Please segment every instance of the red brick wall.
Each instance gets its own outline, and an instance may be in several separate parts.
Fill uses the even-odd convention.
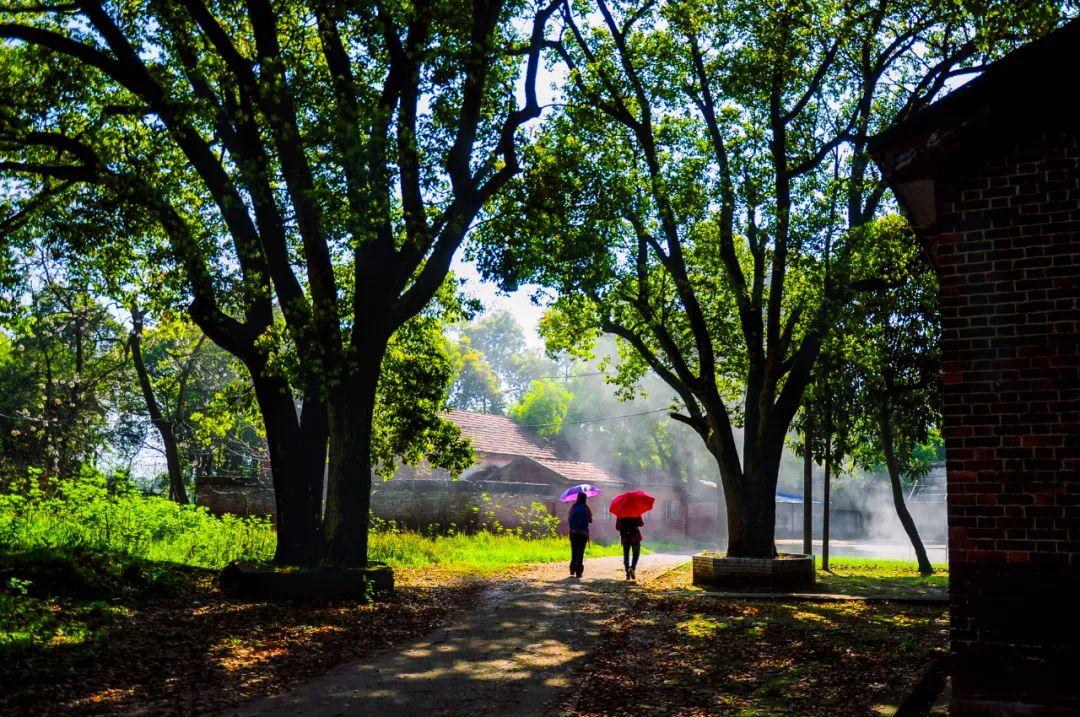
[[[998,701],[1077,706],[1076,641],[1080,603],[1080,329],[1080,152],[1076,137],[1050,134],[1025,138],[1007,152],[988,151],[949,177],[938,176],[935,183],[936,220],[930,233],[923,233],[940,273],[942,313],[953,648],[955,663],[953,714],[977,714]]]

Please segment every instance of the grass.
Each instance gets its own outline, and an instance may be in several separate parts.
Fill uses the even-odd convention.
[[[829,717],[874,714],[878,707],[899,704],[929,662],[944,651],[947,640],[947,611],[944,606],[910,606],[849,601],[836,603],[776,602],[707,599],[701,594],[646,589],[632,609],[612,620],[597,640],[605,649],[596,651],[576,681],[582,685],[564,711],[586,717],[611,717],[634,714],[727,715],[746,717],[784,714]]]
[[[276,537],[270,521],[260,518],[217,517],[196,506],[181,506],[161,497],[146,496],[131,490],[107,489],[103,480],[86,479],[63,483],[55,496],[0,494],[0,551],[21,552],[44,550],[81,550],[122,555],[157,563],[167,562],[216,570],[235,560],[264,562],[272,560]],[[457,571],[491,571],[517,564],[568,560],[569,548],[565,537],[531,538],[511,530],[442,536],[427,536],[413,532],[383,529],[371,532],[368,558],[398,567],[448,566]],[[586,556],[617,555],[622,551],[618,545],[604,546],[591,542]]]
[[[160,497],[145,496],[131,489],[107,487],[103,479],[88,477],[79,480],[62,482],[54,493],[45,496],[39,492],[0,495],[0,550],[19,552],[43,550],[79,550],[128,556],[152,562],[164,562],[206,568],[220,568],[234,560],[267,560],[273,557],[275,538],[271,523],[265,518],[214,517],[201,507],[182,506]]]
[[[897,560],[878,560],[862,558],[830,558],[830,572],[818,570],[817,574],[819,590],[841,594],[861,596],[884,594],[905,597],[935,596],[946,595],[948,591],[948,570],[946,564],[936,564],[932,566],[935,572],[926,578],[919,575],[916,562]]]
[[[916,562],[899,560],[880,560],[861,558],[832,558],[830,562],[831,572],[818,570],[815,586],[795,591],[802,593],[836,594],[867,597],[918,598],[922,597],[941,598],[948,595],[948,578],[947,565],[934,565],[935,573],[925,578],[919,575]],[[718,591],[719,589],[695,586],[692,582],[692,566],[687,564],[673,570],[653,584],[656,588],[682,590],[705,593]],[[756,592],[761,590],[737,589],[736,592]]]
[[[488,532],[436,537],[427,537],[414,532],[375,532],[370,539],[369,554],[373,560],[385,562],[394,567],[418,567],[439,566],[461,571],[491,572],[517,564],[569,560],[569,546],[566,537],[528,538],[510,533],[495,534]],[[621,555],[621,545],[604,546],[591,541],[586,552],[586,557]]]

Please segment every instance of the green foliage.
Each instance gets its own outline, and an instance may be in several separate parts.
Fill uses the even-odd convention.
[[[455,381],[451,391],[450,403],[453,407],[490,413],[503,413],[508,402],[519,402],[528,390],[533,380],[545,376],[557,375],[561,364],[526,344],[523,329],[514,317],[506,311],[498,311],[450,328],[451,351],[455,356]]]
[[[273,555],[274,535],[269,521],[261,518],[213,517],[201,507],[179,505],[164,498],[146,496],[122,484],[107,486],[102,476],[89,473],[78,480],[62,480],[54,493],[46,494],[37,489],[35,480],[21,492],[0,494],[0,548],[6,551],[43,549],[86,550],[116,553],[151,560],[214,568],[219,568],[234,560],[269,560]]]
[[[544,503],[533,501],[527,506],[520,507],[514,512],[519,521],[519,527],[513,531],[521,537],[532,539],[546,539],[558,537],[558,527],[562,521],[559,517],[550,513]]]
[[[941,381],[940,317],[937,305],[938,283],[933,269],[929,266],[905,219],[893,214],[866,227],[866,238],[860,249],[860,261],[868,278],[875,280],[874,288],[860,293],[845,313],[840,331],[844,335],[843,355],[850,385],[854,387],[854,399],[848,403],[853,416],[854,459],[864,468],[873,469],[895,459],[900,476],[906,483],[926,473],[937,452],[931,447],[941,423]]]
[[[523,396],[521,401],[510,408],[509,413],[510,417],[520,424],[534,428],[539,436],[548,437],[559,435],[574,395],[554,380],[534,380],[529,391]]]
[[[371,447],[373,463],[378,474],[385,478],[392,475],[398,462],[414,465],[423,460],[434,466],[446,469],[456,475],[474,463],[475,457],[471,447],[462,437],[457,426],[442,416],[453,375],[453,360],[443,339],[443,324],[440,316],[420,315],[409,320],[392,335],[383,359],[374,415],[374,434]]]
[[[26,278],[11,290],[17,294],[0,318],[0,461],[0,487],[34,467],[42,471],[45,483],[60,476],[78,474],[83,466],[93,464],[102,445],[111,438],[120,452],[130,447],[134,437],[125,433],[125,422],[109,422],[109,414],[123,394],[129,368],[122,328],[103,303],[78,285],[78,276],[46,278],[60,269],[43,261],[22,267],[28,272],[40,269],[46,273],[33,282]]]
[[[457,342],[450,342],[449,347],[454,366],[455,379],[450,392],[449,405],[458,409],[498,414],[505,410],[505,399],[497,376],[481,351],[473,347],[470,338],[466,335]]]

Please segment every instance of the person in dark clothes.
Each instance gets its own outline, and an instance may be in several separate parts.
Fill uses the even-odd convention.
[[[635,517],[620,518],[616,519],[616,529],[620,534],[623,550],[624,564],[627,580],[636,580],[635,570],[640,556],[641,543],[643,539],[640,529],[644,524],[643,519],[639,516]]]
[[[585,493],[578,493],[575,504],[571,508],[569,516],[569,536],[571,548],[570,574],[580,578],[583,573],[583,564],[585,548],[589,540],[589,526],[592,521],[592,513],[586,502],[586,497]]]

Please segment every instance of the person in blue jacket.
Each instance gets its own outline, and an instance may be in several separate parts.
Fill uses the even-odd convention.
[[[583,493],[579,493],[574,504],[571,508],[569,516],[569,536],[571,548],[570,574],[580,578],[583,573],[583,564],[585,548],[589,540],[589,526],[592,521],[592,513],[586,502],[587,496]]]

